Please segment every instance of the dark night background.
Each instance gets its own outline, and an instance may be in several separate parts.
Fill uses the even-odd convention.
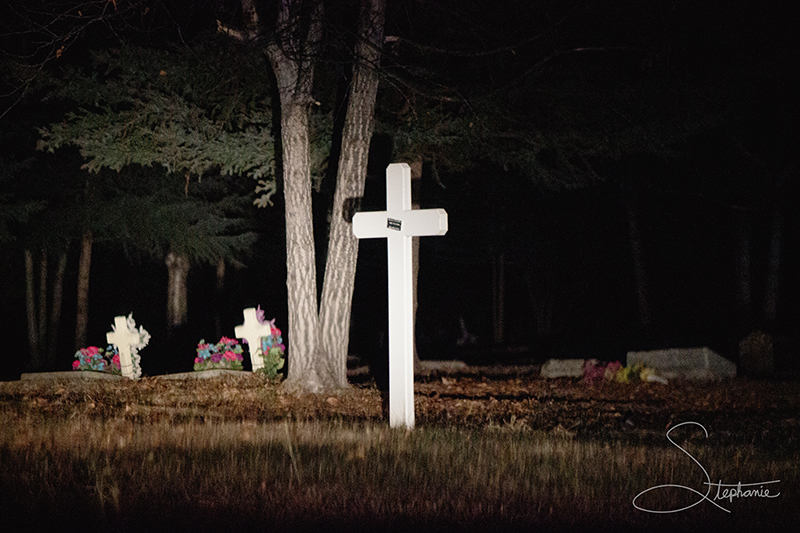
[[[797,159],[797,51],[794,24],[787,8],[749,2],[589,2],[553,7],[553,2],[476,2],[429,2],[431,13],[452,15],[436,46],[442,45],[450,31],[455,44],[462,45],[477,14],[484,13],[495,28],[507,25],[509,41],[525,40],[527,28],[547,35],[544,45],[534,38],[506,60],[455,60],[441,66],[443,76],[467,94],[474,86],[493,86],[502,99],[509,81],[546,58],[546,64],[537,71],[545,87],[521,113],[537,115],[561,134],[570,128],[570,116],[560,125],[548,106],[547,95],[580,95],[592,87],[597,91],[577,117],[591,109],[602,123],[605,90],[618,80],[647,79],[647,88],[681,86],[686,101],[702,101],[698,108],[714,110],[714,123],[681,138],[662,153],[621,153],[600,149],[588,157],[593,177],[574,185],[546,186],[513,167],[465,153],[463,165],[451,164],[454,154],[426,156],[422,180],[422,207],[443,207],[450,217],[447,236],[421,240],[417,327],[417,348],[422,359],[461,359],[477,364],[541,361],[550,357],[621,359],[631,350],[707,345],[736,362],[739,341],[758,328],[773,334],[778,373],[800,367],[800,196]],[[291,332],[287,332],[285,244],[282,201],[277,197],[275,207],[248,211],[260,236],[243,268],[228,267],[223,300],[216,297],[214,267],[194,266],[189,275],[189,324],[167,339],[165,315],[167,272],[162,260],[123,253],[118,244],[97,242],[93,253],[89,305],[89,344],[103,346],[114,316],[131,313],[154,337],[141,356],[144,374],[190,370],[196,342],[232,334],[242,320],[241,309],[259,304],[286,334],[291,358]],[[361,241],[355,292],[350,352],[369,361],[386,353],[386,254],[383,242]],[[27,350],[24,272],[21,245],[4,242],[0,259],[0,312],[4,344],[0,379],[16,379],[25,368]],[[148,39],[174,39],[178,26],[187,40],[213,29],[213,20],[226,12],[224,2],[185,4],[173,3]],[[386,132],[376,135],[362,210],[383,210],[385,201],[384,168],[396,159]],[[409,14],[423,2],[390,2],[386,34],[433,39],[444,17],[409,21]],[[76,295],[77,249],[68,258],[60,335],[62,371],[71,368]],[[628,209],[635,205],[651,320],[641,324]],[[780,229],[779,282],[775,317],[764,316],[763,305],[776,227]],[[751,237],[751,306],[745,308],[739,295],[743,230]],[[314,198],[321,235],[333,183],[326,183]],[[1,129],[15,131],[30,103],[23,103],[0,119]],[[660,92],[651,90],[631,99],[631,107],[648,107]],[[496,303],[502,293],[504,304],[501,333]],[[555,53],[580,47],[604,49],[596,52]],[[430,67],[439,56],[421,54],[419,61]],[[19,184],[26,176],[18,174],[0,185]],[[472,47],[479,50],[484,36],[476,33]],[[325,259],[318,258],[318,279],[322,278]],[[462,344],[462,324],[473,337]],[[684,109],[675,109],[676,121],[685,119]],[[3,27],[5,44],[13,28]],[[485,72],[478,82],[469,81],[478,72]],[[220,332],[215,323],[215,308],[219,313]]]

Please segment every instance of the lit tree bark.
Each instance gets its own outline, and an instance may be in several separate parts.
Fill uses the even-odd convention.
[[[81,245],[81,250],[79,260],[77,292],[77,301],[75,339],[75,351],[86,346],[87,328],[88,322],[89,288],[91,261],[91,255],[93,243],[93,235],[91,231],[86,231],[83,235]]]
[[[221,312],[225,305],[224,283],[226,268],[226,263],[224,258],[220,257],[217,262],[216,269],[215,305],[215,313],[214,317],[215,321],[215,328],[216,338],[221,338],[222,334],[222,327]]]
[[[302,32],[299,17],[294,17],[293,12],[300,4],[299,0],[282,0],[279,10],[278,23],[278,41],[270,43],[266,51],[277,79],[281,110],[281,130],[286,227],[287,257],[288,333],[289,344],[287,385],[312,392],[317,392],[332,385],[323,381],[319,368],[322,357],[318,352],[318,316],[316,286],[316,274],[311,193],[309,127],[309,108],[314,102],[311,94],[313,78],[313,62],[321,35],[322,1],[316,1],[307,31]],[[249,7],[243,1],[243,9],[251,14],[250,24],[254,26],[257,20],[254,7]]]
[[[323,5],[322,0],[311,0],[310,18],[300,16],[303,0],[282,0],[279,6],[275,37],[266,48],[277,82],[280,102],[287,253],[288,337],[289,344],[287,386],[311,392],[347,386],[346,365],[353,288],[357,255],[357,241],[352,234],[351,220],[358,199],[363,196],[369,147],[374,125],[373,114],[378,82],[374,70],[379,64],[385,14],[385,0],[363,0],[360,16],[360,32],[343,135],[321,307],[318,308],[311,191],[309,124],[309,108],[314,102],[312,95],[313,71],[321,38]],[[220,30],[238,39],[254,39],[258,34],[258,16],[254,0],[241,0],[246,25],[243,31],[232,30],[220,24]]]
[[[380,59],[384,28],[385,10],[385,0],[365,0],[361,5],[359,38],[355,48],[356,60],[354,64],[348,103],[342,138],[342,146],[337,173],[337,182],[333,204],[324,283],[321,299],[320,320],[321,348],[324,358],[321,372],[325,383],[339,388],[347,386],[346,370],[352,302],[358,250],[358,241],[352,233],[352,218],[359,199],[363,197],[366,177],[370,143],[374,127],[374,110],[379,81],[376,72]]]
[[[190,268],[190,264],[188,259],[185,255],[169,252],[165,260],[168,270],[168,288],[167,311],[168,328],[171,330],[176,327],[183,325],[187,320],[188,299],[187,294],[187,279]]]

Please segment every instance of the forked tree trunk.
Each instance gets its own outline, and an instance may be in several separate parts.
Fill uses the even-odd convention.
[[[280,101],[287,254],[288,338],[289,344],[287,386],[313,392],[346,386],[346,361],[357,244],[351,232],[351,213],[345,207],[362,195],[372,128],[372,119],[377,81],[373,76],[382,43],[385,0],[364,0],[361,15],[362,28],[346,121],[334,208],[334,221],[332,225],[322,309],[318,309],[310,173],[309,110],[314,101],[311,95],[314,65],[322,33],[323,1],[314,0],[309,17],[301,17],[300,0],[282,0],[278,7],[276,38],[266,48],[277,82]],[[251,0],[241,0],[246,27],[243,33],[228,32],[238,38],[254,38],[258,33],[258,20],[255,3]]]
[[[370,144],[374,127],[374,110],[379,80],[376,71],[379,64],[384,30],[385,0],[364,0],[361,6],[359,39],[355,49],[357,60],[354,64],[344,128],[342,135],[342,146],[337,173],[337,181],[332,210],[324,284],[321,298],[320,319],[321,350],[324,357],[319,369],[324,384],[329,387],[342,388],[347,386],[346,367],[353,293],[359,243],[352,231],[352,219],[357,199],[363,198]]]
[[[76,324],[75,331],[75,351],[86,346],[89,302],[89,287],[92,249],[93,243],[93,235],[91,231],[86,231],[83,235],[81,245],[81,250],[79,260],[77,290]]]

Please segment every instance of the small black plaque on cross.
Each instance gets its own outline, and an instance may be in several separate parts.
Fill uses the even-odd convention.
[[[387,218],[387,228],[392,230],[401,231],[402,221],[397,219]]]

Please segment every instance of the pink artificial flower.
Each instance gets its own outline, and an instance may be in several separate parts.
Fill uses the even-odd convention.
[[[121,369],[121,365],[120,358],[119,354],[115,354],[112,359],[111,362],[117,369]]]
[[[604,376],[606,380],[613,380],[617,372],[619,372],[622,368],[622,364],[618,361],[616,361],[608,364],[605,370],[605,374]]]
[[[225,360],[232,361],[236,360],[235,354],[233,351],[227,350],[229,351],[224,352],[223,356]]]
[[[235,339],[227,338],[228,337],[223,337],[220,339],[220,343],[224,344],[235,343],[236,341]]]
[[[265,324],[265,312],[261,308],[259,304],[256,311],[257,319],[260,324]]]
[[[584,364],[583,370],[584,376],[584,380],[589,383],[597,382],[603,379],[606,369],[606,364],[591,360],[587,360]]]
[[[196,357],[194,361],[196,364],[200,364],[203,363],[203,359],[199,357]]]
[[[72,366],[73,370],[78,370],[80,367],[80,361],[76,360],[77,361],[73,361]]]

